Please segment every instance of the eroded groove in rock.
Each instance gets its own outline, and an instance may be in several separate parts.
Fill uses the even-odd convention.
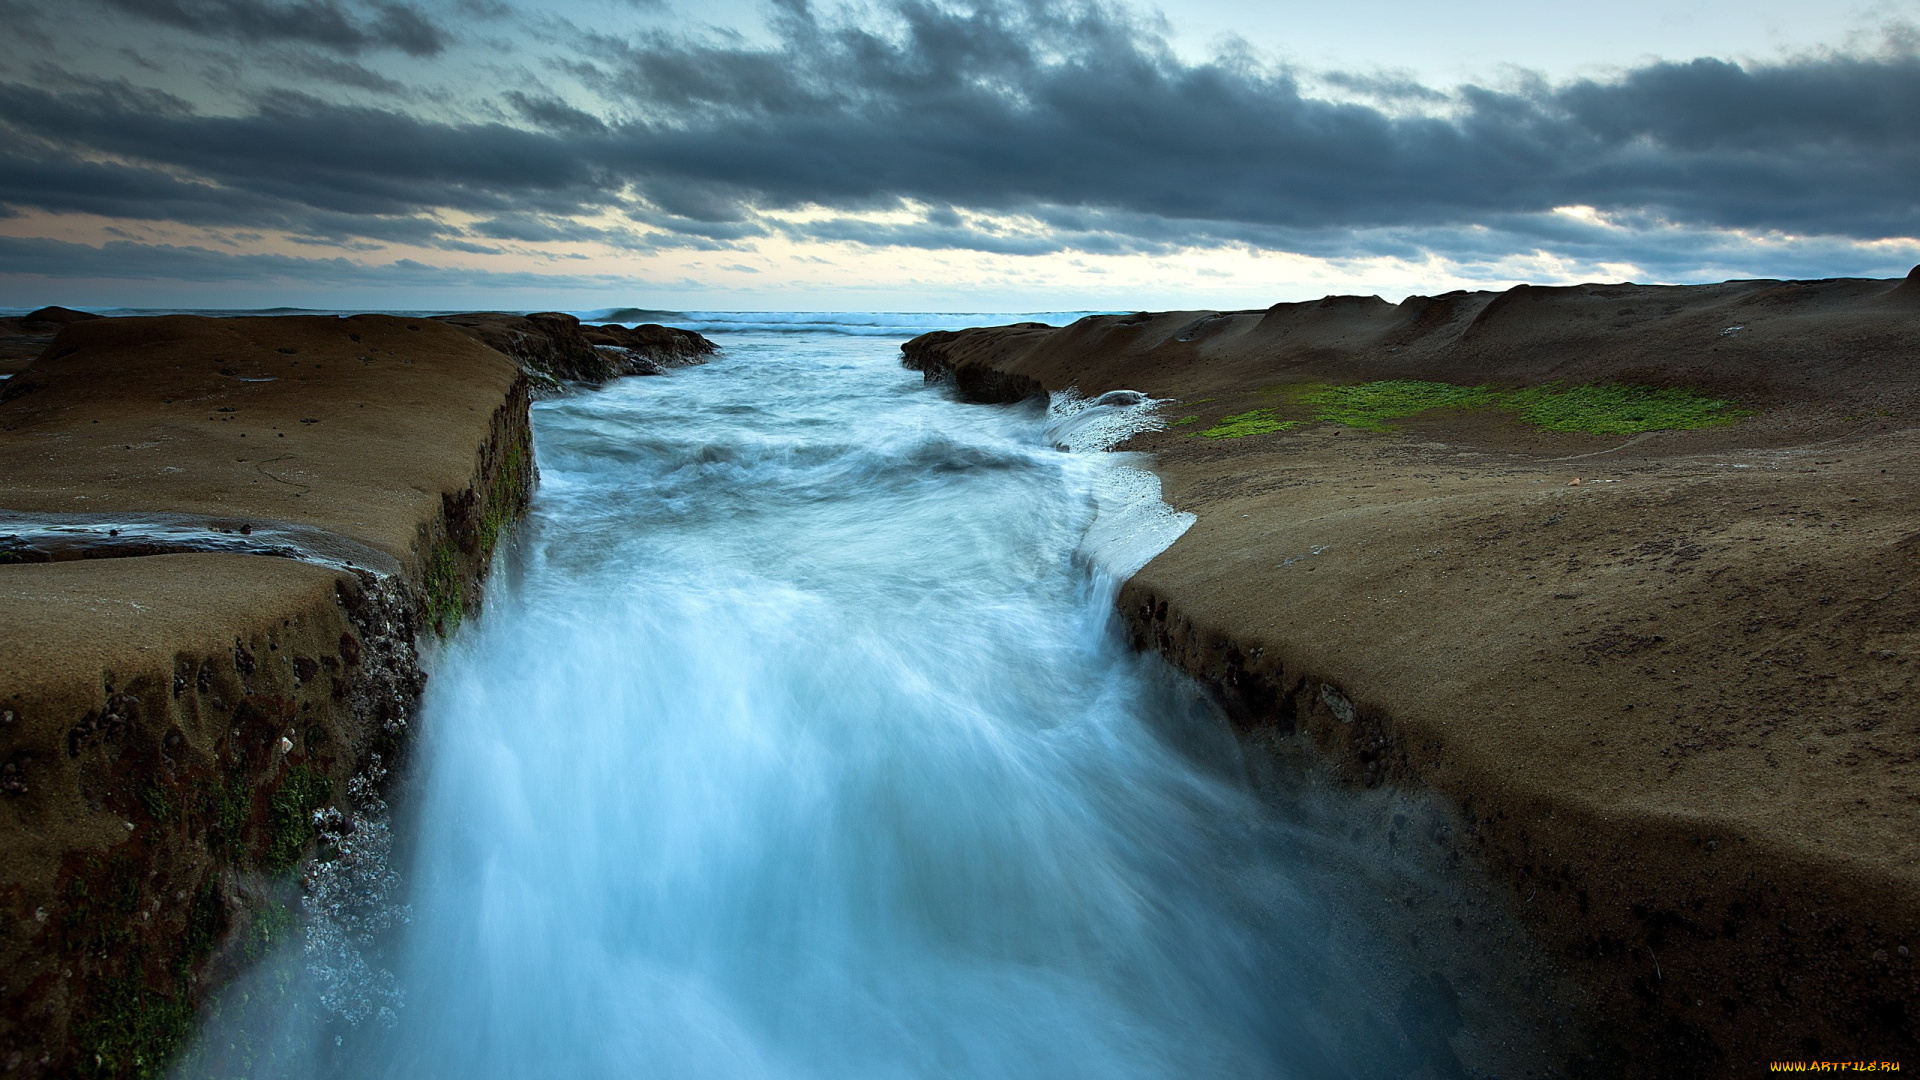
[[[180,514],[26,514],[0,510],[0,563],[38,563],[165,554],[216,553],[249,554],[292,559],[343,570],[367,570],[387,577],[400,573],[400,564],[392,557],[369,546],[324,530],[287,522],[239,520]]]

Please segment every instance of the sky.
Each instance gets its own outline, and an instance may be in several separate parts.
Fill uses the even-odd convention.
[[[1558,3],[1180,0],[1159,5],[1032,0],[0,0],[0,307],[598,308],[1009,311],[1258,307],[1333,293],[1404,295],[1541,283],[1903,275],[1920,260],[1920,0]]]

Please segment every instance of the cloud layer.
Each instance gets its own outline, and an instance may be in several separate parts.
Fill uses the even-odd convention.
[[[310,243],[397,244],[479,253],[570,243],[630,251],[749,246],[768,239],[1023,254],[1160,252],[1223,244],[1338,257],[1475,259],[1534,249],[1685,274],[1777,250],[1785,265],[1864,251],[1910,252],[1920,214],[1920,54],[1897,43],[1871,55],[1824,52],[1759,64],[1712,59],[1650,64],[1607,79],[1438,88],[1370,73],[1299,72],[1235,47],[1202,62],[1176,56],[1159,25],[1119,6],[1029,0],[889,0],[858,18],[779,0],[763,39],[657,29],[616,35],[489,8],[495,26],[520,27],[511,85],[485,86],[445,73],[396,95],[394,79],[369,70],[352,93],[343,78],[229,80],[218,101],[127,69],[51,65],[0,82],[0,205],[21,212],[276,232]],[[283,71],[382,53],[448,61],[483,49],[459,31],[476,11],[342,0],[94,0],[95,11],[168,28],[232,64],[278,56]],[[1,8],[22,32],[51,33],[61,15]]]
[[[103,0],[110,10],[211,36],[247,42],[300,42],[351,55],[368,49],[391,48],[416,56],[432,55],[444,48],[445,34],[416,8],[401,3],[379,2],[355,5],[336,0]]]

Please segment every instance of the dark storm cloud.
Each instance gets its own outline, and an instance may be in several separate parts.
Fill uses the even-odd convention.
[[[530,95],[520,91],[510,91],[502,96],[517,112],[533,125],[552,131],[599,134],[607,130],[603,120],[554,97]]]
[[[699,247],[728,245],[779,232],[815,240],[995,251],[1162,252],[1205,243],[1416,258],[1444,243],[1629,251],[1633,229],[1570,234],[1554,206],[1589,204],[1668,236],[1726,227],[1869,239],[1920,233],[1920,61],[1910,50],[1874,57],[1826,55],[1748,66],[1714,60],[1646,65],[1611,79],[1438,90],[1398,77],[1320,72],[1316,85],[1342,88],[1366,101],[1315,98],[1295,72],[1234,53],[1196,64],[1174,55],[1159,30],[1118,8],[1004,0],[955,5],[896,0],[859,23],[820,16],[802,0],[776,7],[770,46],[727,35],[580,36],[554,62],[598,94],[599,105],[529,86],[499,96],[507,123],[344,104],[321,96],[263,93],[238,113],[208,114],[178,100],[112,81],[0,84],[8,160],[0,166],[0,200],[17,208],[289,228],[310,236],[423,237],[436,244],[587,238],[558,220],[608,210]],[[935,207],[921,222],[880,224],[844,217],[789,226],[763,212],[811,205],[846,211],[896,210],[908,204]],[[486,219],[464,238],[431,220],[448,209]],[[112,0],[211,11],[200,0]],[[991,218],[1012,214],[1031,224],[1012,228]]]
[[[453,125],[386,110],[345,106],[304,95],[279,94],[264,98],[245,116],[206,115],[192,111],[175,100],[107,82],[61,92],[0,83],[0,116],[13,131],[16,145],[39,144],[48,159],[85,152],[187,171],[205,182],[209,203],[233,205],[237,223],[256,222],[254,206],[275,206],[289,214],[319,211],[342,215],[405,215],[442,207],[488,214],[544,207],[572,212],[608,201],[608,186],[618,184],[584,152],[555,135],[493,123]],[[159,169],[128,166],[160,186],[166,173]],[[141,203],[132,202],[126,216],[149,217]]]
[[[397,96],[405,93],[406,89],[403,85],[360,64],[317,55],[305,55],[291,58],[288,63],[302,74],[324,82]]]
[[[372,49],[395,49],[416,57],[439,53],[446,45],[446,33],[413,5],[382,0],[366,3],[349,3],[338,0],[98,0],[116,11],[212,37],[250,43],[295,42],[350,54]]]
[[[116,241],[98,247],[40,238],[0,237],[0,280],[27,278],[82,280],[232,283],[286,282],[312,285],[417,287],[438,286],[530,287],[630,285],[630,279],[598,275],[560,275],[526,272],[496,272],[429,265],[411,260],[369,266],[344,258],[308,258],[271,254],[234,254],[201,248]]]
[[[646,183],[703,181],[752,192],[757,204],[867,204],[895,197],[997,210],[1042,205],[1111,207],[1172,218],[1308,227],[1446,223],[1575,203],[1660,211],[1691,221],[1877,236],[1913,233],[1920,192],[1910,181],[1920,163],[1920,63],[1913,58],[1819,58],[1752,68],[1714,61],[1646,66],[1617,81],[1458,90],[1444,114],[1398,115],[1370,105],[1310,98],[1292,73],[1235,57],[1193,65],[1179,60],[1153,31],[1108,8],[1006,3],[957,8],[903,0],[886,31],[823,21],[797,2],[784,9],[776,50],[665,37],[600,44],[598,87],[649,118],[622,131],[623,164]],[[1412,101],[1417,91],[1376,81],[1370,91]]]

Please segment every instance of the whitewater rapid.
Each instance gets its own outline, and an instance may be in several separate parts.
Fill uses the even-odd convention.
[[[385,936],[343,989],[327,955],[286,952],[277,978],[333,986],[328,1004],[223,1013],[206,1038],[231,1073],[374,1078],[1131,1078],[1401,1076],[1415,1063],[1390,994],[1410,979],[1396,943],[1370,938],[1327,882],[1347,872],[1336,844],[1277,818],[1244,790],[1232,736],[1197,687],[1126,645],[1112,612],[1118,581],[1184,528],[1146,474],[1096,449],[1099,423],[1132,423],[1140,411],[966,406],[900,368],[894,344],[847,334],[738,334],[712,364],[536,404],[540,483],[531,513],[501,557],[485,605],[435,660],[394,857],[401,880]]]

